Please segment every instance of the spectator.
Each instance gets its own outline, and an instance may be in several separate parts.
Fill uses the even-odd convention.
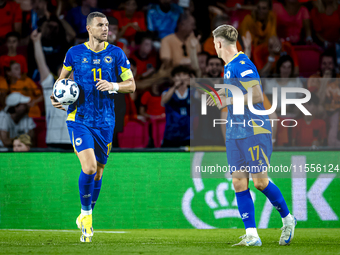
[[[220,75],[223,73],[224,69],[224,64],[222,59],[216,56],[210,56],[207,60],[207,65],[206,70],[208,79],[209,78],[220,78],[224,76]]]
[[[150,91],[147,91],[143,94],[141,99],[140,114],[146,118],[146,119],[163,118],[165,117],[165,109],[161,104],[161,98],[160,85],[163,85],[158,82],[159,83],[154,83],[151,87]]]
[[[207,61],[210,55],[210,54],[204,51],[200,51],[202,52],[198,53],[198,60],[199,66],[201,73],[201,77],[205,77],[207,75],[206,70],[207,65]]]
[[[298,59],[293,46],[288,42],[281,42],[277,36],[273,36],[269,39],[268,43],[262,44],[258,46],[254,49],[254,53],[253,55],[254,59],[254,63],[258,69],[261,77],[267,77],[275,73],[275,67],[280,56],[287,55],[291,56],[294,62],[294,75],[296,78],[299,74]]]
[[[116,18],[108,16],[107,18],[109,22],[109,26],[108,39],[107,39],[109,43],[114,45],[122,49],[124,48],[124,43],[121,42],[117,40],[118,32],[119,28],[118,25],[118,21]]]
[[[285,0],[283,4],[278,2],[273,4],[273,10],[277,17],[277,29],[279,38],[281,38],[293,44],[297,44],[297,43],[301,42],[301,33],[304,29],[305,38],[305,42],[312,43],[311,31],[310,22],[310,18],[309,13],[307,8],[301,5],[298,0]]]
[[[132,93],[128,93],[124,94],[125,98],[126,112],[124,118],[124,126],[132,119],[137,119],[137,109],[135,104],[136,92]],[[134,77],[136,77],[137,71],[137,67],[136,63],[133,59],[129,59],[130,63],[130,68],[132,72]]]
[[[175,32],[177,22],[180,16],[183,11],[181,7],[174,3],[170,0],[159,0],[159,4],[155,4],[151,6],[147,14],[147,27],[149,31],[156,32],[159,39],[162,39],[167,36]]]
[[[63,149],[72,149],[72,146],[70,142],[69,135],[66,123],[67,115],[66,111],[63,111],[52,106],[50,97],[53,93],[52,91],[55,80],[49,68],[46,63],[45,57],[43,52],[41,40],[42,35],[36,29],[31,35],[31,39],[33,43],[35,60],[37,64],[40,75],[40,83],[43,89],[43,93],[45,105],[46,119],[46,143],[48,147]],[[62,66],[59,66],[58,77],[62,69]]]
[[[43,97],[41,91],[38,87],[33,80],[26,76],[21,74],[21,67],[19,63],[12,61],[9,68],[5,68],[6,75],[10,93],[14,92],[18,92],[25,96],[30,97],[30,103],[28,104],[30,108],[29,111],[29,117],[40,117],[41,113],[38,103],[43,101]]]
[[[17,32],[21,35],[22,16],[22,12],[20,6],[20,5],[13,1],[4,0],[0,0],[0,18],[1,16],[0,23],[0,44],[2,44],[4,39],[5,39],[6,34],[13,31]]]
[[[191,63],[190,54],[189,50],[191,46],[190,47],[191,40],[195,40],[195,36],[193,32],[195,28],[195,19],[190,15],[183,13],[178,21],[177,32],[169,35],[162,39],[161,44],[160,53],[160,57],[163,64],[167,67],[171,68],[178,65],[190,65]],[[200,52],[201,49],[200,44],[197,44],[197,52]]]
[[[5,103],[6,97],[8,93],[8,85],[6,79],[4,77],[0,76],[0,111],[5,107]]]
[[[72,27],[76,33],[76,44],[82,43],[86,41],[88,38],[88,33],[86,27],[86,23],[87,15],[92,12],[97,11],[98,11],[97,6],[97,0],[82,0],[81,2],[81,6],[78,6],[73,8],[67,13],[66,20]]]
[[[139,45],[135,51],[131,54],[131,58],[134,59],[137,65],[137,74],[136,79],[145,78],[150,77],[156,71],[157,67],[157,54],[155,50],[153,48],[153,39],[151,35],[152,34],[144,33],[140,35],[141,39]],[[138,35],[137,38],[138,40]]]
[[[257,46],[263,43],[267,43],[270,37],[276,35],[276,18],[273,12],[271,11],[272,7],[272,2],[269,0],[259,0],[256,8],[251,15],[246,15],[240,26],[239,31],[242,36],[246,36],[247,31],[249,31],[251,35],[252,41],[252,46]]]
[[[226,24],[226,25],[230,25],[230,19],[228,15],[224,14],[222,15],[216,15],[212,21],[211,31],[212,31],[218,27],[218,26]],[[206,40],[203,45],[203,50],[211,55],[217,56],[213,40],[214,39],[211,33],[210,35]],[[237,48],[240,52],[242,49],[242,47],[238,39],[236,46],[237,44]]]
[[[16,152],[26,152],[30,151],[30,148],[32,144],[31,142],[31,138],[30,136],[26,134],[23,134],[14,139],[13,144],[13,151]]]
[[[32,141],[34,141],[34,129],[36,125],[33,120],[33,119],[28,116],[30,98],[22,95],[18,92],[14,92],[9,95],[6,99],[6,106],[4,111],[0,112],[0,147],[12,147],[13,142],[14,138],[22,134],[28,134],[31,138]]]
[[[312,22],[317,38],[321,44],[327,48],[330,44],[338,43],[340,39],[340,9],[337,1],[333,0],[318,0],[318,5],[312,9],[311,14],[311,18]]]
[[[20,34],[16,32],[9,32],[6,36],[6,42],[7,48],[8,50],[7,55],[4,55],[0,56],[0,64],[1,74],[4,75],[4,67],[9,67],[10,65],[11,60],[20,64],[22,73],[26,73],[28,72],[26,59],[23,55],[17,54],[17,50],[20,39]]]
[[[190,82],[190,75],[192,71],[189,67],[183,66],[176,66],[172,71],[171,76],[173,77],[174,85],[168,89],[165,90],[162,94],[161,104],[165,107],[166,117],[166,124],[162,146],[163,147],[175,147],[186,146],[190,145],[190,88],[189,90]]]
[[[60,20],[55,16],[50,16],[48,19],[44,18],[39,20],[39,29],[42,34],[41,41],[47,65],[55,76],[58,72],[58,68],[63,61],[66,53],[70,45],[66,37],[66,32]],[[28,47],[28,62],[29,76],[34,80],[39,80],[38,75],[37,65],[34,57],[33,42]]]
[[[293,78],[294,68],[294,63],[292,58],[288,55],[283,55],[278,61],[276,67],[276,71],[278,74],[278,78],[268,79],[265,80],[265,88],[264,93],[271,97],[272,93],[274,87],[277,88],[277,111],[279,112],[281,108],[281,88],[283,87],[298,88],[302,88],[303,86],[299,78]],[[288,93],[286,98],[293,99],[298,98],[298,94],[294,93]],[[287,109],[287,113],[291,115],[295,114],[289,106]]]
[[[116,11],[112,11],[112,15],[118,20],[119,28],[118,38],[124,37],[122,38],[126,39],[130,44],[134,39],[135,35],[138,30],[138,32],[142,31],[146,31],[145,17],[143,12],[139,11],[136,11],[138,6],[136,0],[124,0],[123,6],[123,10]]]
[[[319,71],[311,76],[310,77],[307,82],[307,88],[312,92],[316,93],[320,101],[320,104],[323,104],[325,100],[327,88],[332,78],[340,78],[340,75],[336,73],[336,62],[335,60],[333,51],[329,50],[326,50],[320,57],[320,64]],[[322,78],[324,79],[319,79]]]
[[[304,115],[304,117],[297,120],[298,123],[297,126],[292,129],[292,146],[325,146],[326,144],[327,133],[326,132],[326,124],[324,120],[316,118],[315,116],[318,115],[318,110],[319,100],[315,93],[311,93],[311,99],[304,105],[306,108],[312,115]]]

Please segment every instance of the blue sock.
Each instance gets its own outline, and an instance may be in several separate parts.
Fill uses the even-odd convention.
[[[97,200],[99,196],[100,191],[102,182],[102,177],[100,180],[96,181],[94,181],[94,189],[92,195],[92,204],[91,202],[92,210],[93,210]]]
[[[283,219],[285,217],[290,213],[284,198],[280,190],[276,185],[271,182],[270,181],[268,185],[262,192],[270,201],[276,209],[277,209]]]
[[[92,209],[91,206],[92,196],[94,185],[94,178],[96,173],[95,173],[92,175],[88,175],[81,171],[79,178],[78,185],[79,183],[79,190],[81,203],[81,207],[83,211],[89,211]]]
[[[245,229],[250,228],[256,228],[255,217],[255,213],[254,204],[248,188],[247,190],[240,192],[235,193],[236,195],[238,207],[239,212],[243,221],[245,228]]]

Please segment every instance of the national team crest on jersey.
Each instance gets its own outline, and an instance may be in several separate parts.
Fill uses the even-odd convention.
[[[112,57],[110,56],[105,56],[104,58],[104,62],[108,64],[110,64],[112,61]]]

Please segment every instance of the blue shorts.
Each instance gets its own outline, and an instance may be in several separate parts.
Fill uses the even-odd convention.
[[[70,138],[75,151],[79,153],[80,152],[86,149],[93,148],[97,161],[102,164],[105,165],[110,152],[112,147],[112,141],[113,137],[114,127],[96,128],[91,128],[83,124],[72,121],[67,121],[67,124]]]
[[[258,173],[264,170],[269,167],[271,154],[273,149],[272,146],[272,138],[271,134],[258,134],[242,139],[233,139],[226,141],[227,158],[231,173],[235,171],[239,170],[250,173]]]

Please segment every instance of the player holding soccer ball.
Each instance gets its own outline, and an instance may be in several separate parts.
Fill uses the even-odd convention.
[[[108,35],[108,21],[105,15],[99,12],[92,12],[87,17],[87,29],[89,36],[89,41],[79,45],[70,48],[67,53],[64,62],[63,69],[58,80],[68,78],[73,70],[74,81],[78,84],[80,91],[79,97],[77,101],[69,106],[68,113],[67,124],[71,141],[81,164],[82,169],[79,178],[79,189],[81,205],[81,213],[77,219],[76,222],[82,233],[80,238],[81,242],[91,242],[93,234],[92,221],[92,211],[98,198],[101,187],[102,177],[103,171],[112,146],[112,142],[115,123],[114,101],[113,93],[131,93],[135,91],[135,84],[128,59],[121,49],[106,42]],[[58,103],[51,95],[51,100],[54,107],[65,110],[60,103]],[[117,83],[120,76],[122,82]]]
[[[255,217],[254,204],[248,188],[249,182],[249,173],[251,173],[255,187],[259,190],[266,196],[281,215],[283,224],[281,236],[279,242],[280,245],[288,245],[293,238],[296,223],[296,219],[290,213],[286,203],[278,187],[268,180],[267,172],[263,171],[263,166],[269,166],[270,157],[272,152],[272,144],[271,127],[267,115],[256,115],[251,112],[247,106],[248,98],[248,89],[252,87],[252,96],[254,108],[258,110],[265,110],[263,106],[263,94],[259,75],[255,66],[243,52],[238,52],[236,46],[238,34],[237,30],[233,27],[229,25],[221,25],[213,31],[214,41],[215,48],[219,58],[221,58],[227,63],[224,73],[225,83],[234,85],[241,89],[244,95],[244,115],[233,115],[233,98],[231,93],[228,89],[227,95],[225,89],[221,89],[218,93],[222,101],[222,105],[218,103],[218,108],[228,107],[228,123],[235,123],[226,127],[226,141],[227,157],[230,168],[237,171],[232,171],[233,183],[236,194],[238,209],[245,226],[246,234],[241,237],[242,241],[234,245],[247,246],[261,246],[262,242],[257,232],[255,221]],[[210,97],[207,101],[207,105],[212,106],[215,104]],[[242,123],[251,123],[251,127],[246,124],[243,127]],[[248,166],[250,171],[244,171]]]

